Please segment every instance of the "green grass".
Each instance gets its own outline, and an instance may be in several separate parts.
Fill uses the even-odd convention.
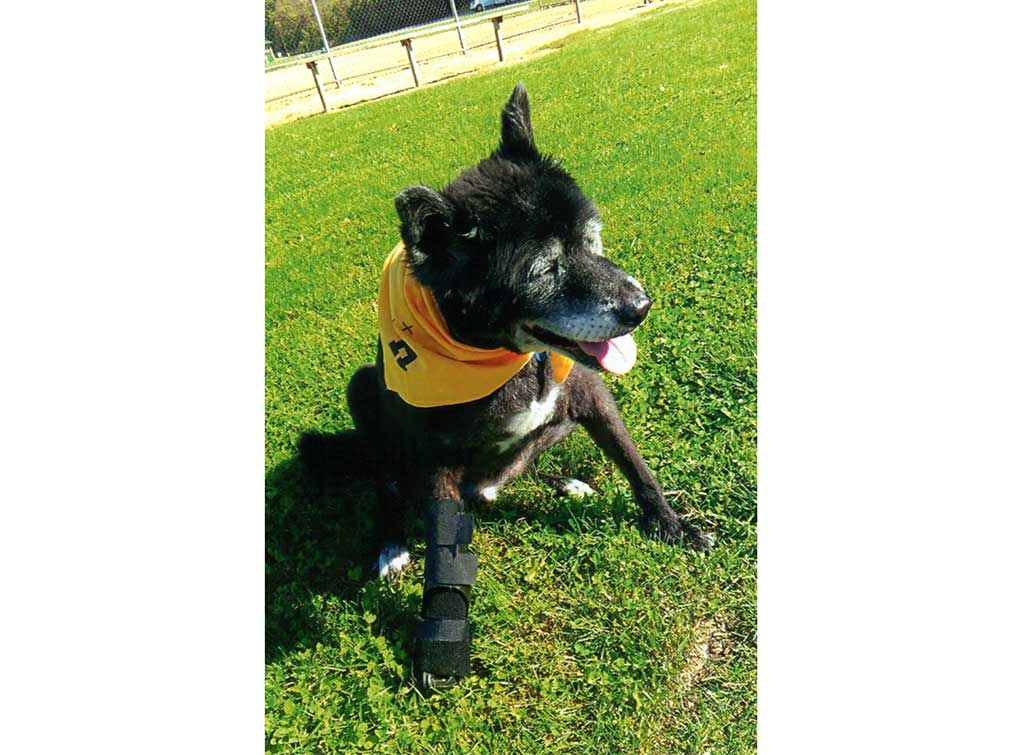
[[[673,5],[603,30],[580,32],[550,56],[354,109],[277,127],[266,133],[266,749],[274,753],[749,753],[756,748],[755,620],[756,544],[755,260],[756,246],[756,21],[754,0],[714,0],[686,10]],[[581,431],[542,458],[541,468],[578,474],[600,489],[598,497],[561,501],[532,479],[519,479],[492,508],[479,511],[474,546],[481,563],[472,614],[478,674],[452,690],[423,699],[410,685],[407,635],[420,599],[421,545],[412,572],[393,586],[366,579],[372,496],[367,485],[315,494],[305,490],[295,459],[295,441],[302,430],[336,431],[351,427],[344,400],[345,384],[356,367],[374,359],[374,305],[381,262],[398,238],[393,196],[416,181],[440,186],[492,149],[498,137],[498,112],[518,78],[528,84],[539,148],[559,156],[603,211],[606,253],[643,281],[656,303],[638,334],[639,362],[630,375],[609,380],[633,435],[666,490],[680,490],[698,519],[718,535],[719,546],[706,557],[643,539],[633,524],[638,514],[625,482]]]

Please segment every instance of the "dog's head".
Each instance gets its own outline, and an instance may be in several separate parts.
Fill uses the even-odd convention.
[[[502,142],[491,156],[465,171],[441,192],[421,185],[404,189],[395,200],[412,275],[432,291],[454,338],[465,344],[483,348],[502,347],[520,353],[551,350],[560,352],[587,366],[622,373],[633,367],[637,351],[630,333],[645,317],[652,303],[638,282],[603,255],[598,210],[558,162],[536,150],[528,98],[524,85],[519,83],[502,112]]]

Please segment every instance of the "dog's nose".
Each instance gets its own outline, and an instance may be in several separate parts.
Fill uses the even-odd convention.
[[[643,290],[638,290],[629,300],[625,305],[617,308],[616,313],[618,319],[622,324],[635,329],[646,317],[652,305],[652,301]]]
[[[635,313],[639,321],[642,321],[647,315],[652,305],[652,301],[646,294],[642,292],[635,306]]]

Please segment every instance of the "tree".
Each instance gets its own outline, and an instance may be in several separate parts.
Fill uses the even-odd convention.
[[[300,53],[313,51],[322,47],[322,43],[309,0],[266,0],[266,37],[288,54]]]

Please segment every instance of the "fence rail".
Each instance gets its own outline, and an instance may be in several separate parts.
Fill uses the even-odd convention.
[[[521,0],[493,6],[490,0],[444,0],[446,15],[440,17],[439,0],[403,0],[403,17],[427,17],[418,23],[361,37],[357,28],[347,25],[345,42],[281,58],[270,52],[270,41],[267,37],[267,64],[265,70],[265,96],[267,125],[294,117],[377,98],[459,75],[495,63],[567,33],[558,27],[593,19],[596,26],[650,6],[651,0]],[[318,0],[327,39],[335,4],[326,6],[327,0]],[[337,2],[360,3],[362,19],[370,2],[380,9],[395,0],[337,0]],[[379,19],[368,28],[375,30],[391,22]],[[463,10],[481,3],[489,6],[476,12]],[[415,4],[427,4],[422,11],[414,11]],[[308,23],[317,24],[310,9]],[[301,0],[311,8],[313,0]],[[271,33],[267,16],[267,36]],[[299,0],[274,0],[279,3]],[[513,39],[510,51],[506,46]]]

